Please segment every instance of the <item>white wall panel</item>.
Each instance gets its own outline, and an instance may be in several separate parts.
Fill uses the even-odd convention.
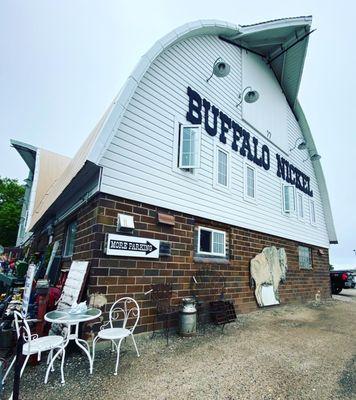
[[[260,94],[259,100],[256,103],[250,104],[243,102],[242,105],[243,119],[252,126],[260,133],[267,138],[270,133],[272,141],[284,151],[288,152],[287,120],[286,107],[287,101],[277,80],[272,70],[260,56],[246,51],[242,51],[242,76],[243,88],[250,86]]]
[[[328,246],[328,240],[318,187],[310,160],[303,162],[307,155],[306,151],[293,150],[288,157],[262,135],[241,120],[241,108],[235,108],[242,88],[242,54],[238,48],[221,41],[216,36],[202,36],[187,39],[164,51],[152,64],[139,83],[119,126],[114,127],[116,133],[100,164],[103,168],[101,190],[107,193],[255,230],[321,246]],[[267,171],[257,166],[257,202],[253,203],[244,200],[243,179],[244,157],[231,149],[232,133],[228,131],[226,147],[231,153],[231,187],[229,191],[217,189],[214,184],[213,167],[214,149],[219,137],[210,137],[202,126],[201,155],[201,167],[193,177],[174,168],[176,131],[178,122],[185,123],[188,106],[187,89],[188,85],[259,139],[260,143],[269,145],[271,157],[271,168]],[[298,220],[297,215],[286,216],[282,213],[281,188],[281,179],[277,177],[276,152],[285,157],[297,167],[310,176],[317,216],[317,227]],[[283,96],[280,92],[279,104],[285,104],[278,117],[282,123],[286,149],[293,147],[296,139],[302,135],[298,125]],[[231,64],[231,72],[226,78],[220,79],[214,77],[207,83],[214,62],[220,56]],[[309,221],[309,210],[306,206],[305,221]],[[303,194],[306,205],[309,196]]]

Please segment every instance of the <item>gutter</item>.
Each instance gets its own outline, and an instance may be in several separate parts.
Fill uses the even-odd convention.
[[[83,205],[87,204],[90,199],[97,193],[100,192],[101,183],[102,177],[102,172],[103,168],[101,167],[100,166],[98,181],[97,180],[97,185],[91,190],[85,193],[82,198],[75,203],[63,214],[59,217],[55,219],[53,223],[54,225],[55,226],[77,210],[79,208]]]
[[[97,187],[94,188],[94,189],[88,192],[86,192],[82,198],[71,206],[66,212],[59,217],[54,220],[54,226],[58,225],[61,222],[70,215],[74,213],[76,211],[83,205],[87,204],[90,199],[97,193],[98,193]]]

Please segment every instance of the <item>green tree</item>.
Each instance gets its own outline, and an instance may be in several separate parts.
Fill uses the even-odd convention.
[[[0,244],[3,246],[15,246],[21,213],[22,205],[25,190],[24,186],[20,185],[17,180],[8,178],[0,178]]]

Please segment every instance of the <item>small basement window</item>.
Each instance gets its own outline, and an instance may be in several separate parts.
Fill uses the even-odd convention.
[[[73,254],[75,238],[76,238],[77,225],[77,221],[72,221],[72,222],[68,224],[67,229],[65,243],[64,251],[63,256],[66,257],[71,257]]]
[[[283,208],[284,213],[290,214],[295,212],[295,191],[294,186],[290,185],[282,185]]]
[[[201,125],[180,125],[179,144],[179,168],[184,169],[195,169],[200,167],[200,149],[201,129]]]
[[[298,251],[299,249],[299,265],[300,269],[312,269],[312,265],[311,248],[303,246],[299,246]]]
[[[226,253],[226,232],[218,230],[203,227],[199,227],[198,234],[198,253],[203,254],[218,256],[225,257]]]

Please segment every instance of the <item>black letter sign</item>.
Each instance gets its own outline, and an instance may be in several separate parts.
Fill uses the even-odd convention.
[[[226,138],[225,133],[228,132],[231,127],[231,120],[227,115],[220,111],[221,129],[221,133],[219,139],[221,143],[226,144]]]
[[[200,125],[202,122],[202,106],[204,109],[204,127],[206,132],[211,136],[216,136],[218,131],[218,117],[220,120],[220,132],[219,139],[221,143],[226,144],[227,140],[226,134],[232,129],[232,137],[231,148],[242,156],[246,157],[260,167],[263,167],[267,172],[270,168],[270,150],[266,144],[261,145],[258,139],[252,135],[231,118],[208,101],[200,96],[199,94],[188,86],[187,91],[189,98],[189,108],[186,117],[187,121],[195,125]],[[293,185],[298,189],[312,197],[313,193],[310,187],[310,178],[301,171],[278,154],[276,152],[277,169],[276,174],[286,182]],[[239,147],[237,142],[241,142]]]
[[[205,99],[203,99],[203,106],[205,111],[204,115],[205,129],[207,133],[211,136],[215,136],[217,133],[217,119],[219,114],[219,110],[213,105],[212,107],[213,121],[213,126],[212,128],[209,124],[209,118],[210,102],[209,102]]]
[[[199,94],[188,86],[187,93],[189,97],[189,110],[186,115],[186,119],[193,124],[201,124],[202,118],[201,114],[202,100]],[[193,114],[195,113],[196,115]]]

